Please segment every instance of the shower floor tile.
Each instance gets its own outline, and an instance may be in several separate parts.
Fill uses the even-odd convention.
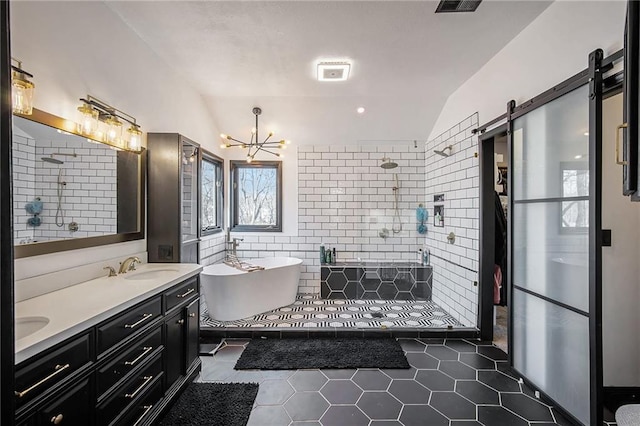
[[[322,299],[315,295],[299,295],[297,299],[293,304],[247,318],[234,321],[220,321],[210,318],[204,302],[201,306],[201,328],[225,328],[229,329],[250,328],[368,328],[374,329],[387,328],[436,328],[463,327],[463,325],[434,302],[428,301],[384,300],[356,300]]]

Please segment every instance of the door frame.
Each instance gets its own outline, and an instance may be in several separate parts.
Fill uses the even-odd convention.
[[[493,296],[494,276],[495,231],[494,166],[495,141],[497,137],[507,136],[507,124],[503,124],[478,136],[480,174],[480,201],[479,205],[480,215],[480,238],[479,293],[480,302],[478,312],[478,320],[481,341],[492,341],[494,336],[493,314],[494,310]],[[507,285],[506,276],[503,282]],[[509,155],[506,161],[509,165]]]

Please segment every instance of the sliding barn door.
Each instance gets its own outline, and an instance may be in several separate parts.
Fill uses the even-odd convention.
[[[593,298],[590,262],[594,253],[590,237],[593,232],[594,181],[596,174],[592,167],[596,163],[592,157],[599,155],[592,149],[596,136],[590,134],[590,84],[568,88],[565,94],[556,94],[534,106],[520,111],[510,122],[510,149],[512,172],[512,202],[509,214],[511,246],[510,260],[511,318],[510,356],[513,368],[524,378],[582,424],[592,424],[595,378],[592,369],[596,354],[591,336],[595,314],[592,309]]]

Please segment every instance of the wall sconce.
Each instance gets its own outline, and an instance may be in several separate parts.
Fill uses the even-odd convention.
[[[258,118],[262,111],[260,107],[255,107],[251,110],[255,117],[255,126],[251,131],[251,137],[249,142],[244,142],[225,134],[221,134],[220,137],[225,140],[220,146],[222,148],[238,147],[242,149],[248,149],[246,159],[247,163],[251,163],[258,152],[263,151],[278,157],[281,158],[285,156],[281,153],[277,153],[270,150],[274,148],[283,149],[291,142],[287,140],[272,141],[268,140],[275,134],[273,132],[269,132],[267,137],[260,143],[258,139]]]
[[[81,115],[81,119],[77,130],[84,135],[109,145],[116,149],[122,149],[131,151],[140,152],[142,148],[142,132],[134,117],[88,94],[86,98],[79,98],[83,103],[77,108]],[[126,132],[123,132],[123,121],[130,125]],[[104,131],[99,130],[100,122],[104,127]]]
[[[22,69],[22,62],[14,58],[10,59],[18,65],[12,65],[12,108],[14,113],[25,115],[31,115],[33,111],[33,99],[35,84],[28,79],[34,76]]]

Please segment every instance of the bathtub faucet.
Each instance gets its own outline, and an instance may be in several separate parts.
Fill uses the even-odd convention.
[[[233,238],[232,240],[229,238],[226,243],[227,243],[226,253],[228,258],[230,257],[237,258],[237,247],[239,246],[239,242],[244,240],[240,238]]]

